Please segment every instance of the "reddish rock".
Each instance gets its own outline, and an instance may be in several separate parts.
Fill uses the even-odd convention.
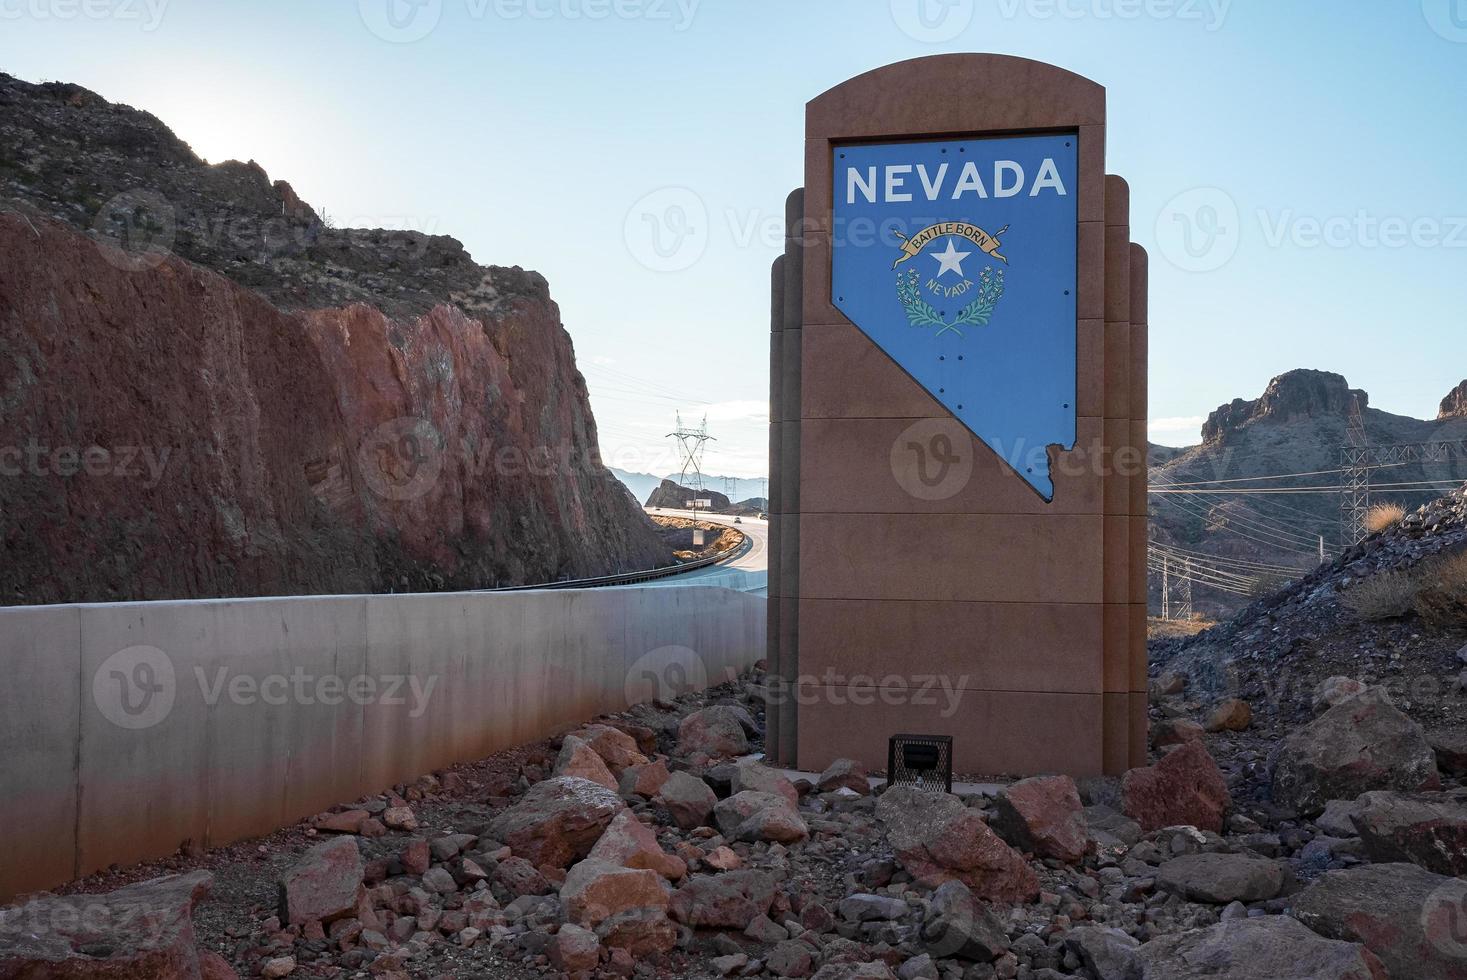
[[[1365,693],[1367,686],[1361,681],[1343,676],[1333,676],[1319,683],[1312,695],[1311,706],[1314,713],[1318,714],[1346,700]]]
[[[1039,880],[1024,858],[1000,839],[983,821],[977,812],[949,794],[932,792],[900,784],[887,790],[878,800],[876,814],[882,822],[897,861],[916,878],[933,887],[948,881],[961,881],[978,897],[994,903],[1017,904],[1032,901],[1039,893]]]
[[[554,775],[577,777],[589,780],[614,791],[617,789],[617,781],[603,758],[585,742],[576,736],[567,736],[555,764]]]
[[[1389,703],[1383,691],[1374,690],[1338,703],[1308,725],[1293,732],[1280,747],[1271,778],[1274,801],[1306,815],[1318,814],[1331,799],[1352,799],[1372,790],[1421,791],[1440,787],[1436,758],[1420,726]]]
[[[683,830],[690,830],[703,825],[708,819],[718,801],[715,793],[704,781],[685,772],[675,772],[664,784],[657,798],[668,810],[677,826]]]
[[[681,858],[664,852],[652,830],[640,821],[627,809],[614,818],[589,854],[587,860],[604,862],[628,868],[652,870],[671,881],[681,880],[687,873],[686,862]]]
[[[1252,722],[1252,711],[1248,703],[1236,698],[1229,698],[1217,704],[1208,715],[1205,727],[1208,732],[1221,732],[1225,731],[1238,732],[1246,730]]]
[[[819,777],[815,787],[821,792],[832,792],[841,789],[849,789],[863,796],[871,794],[871,788],[866,768],[858,762],[850,759],[837,759]]]
[[[497,816],[491,823],[488,836],[510,847],[515,855],[526,859],[537,867],[565,868],[586,856],[614,817],[626,807],[613,791],[591,781],[574,777],[556,777],[534,785],[517,804]]]
[[[582,925],[594,927],[612,916],[631,909],[653,909],[665,912],[669,904],[671,890],[657,873],[643,869],[632,869],[589,859],[576,864],[569,872],[560,890],[560,898],[568,919]]]
[[[601,944],[594,932],[570,923],[561,926],[546,950],[551,964],[564,973],[573,974],[593,971],[598,966]]]
[[[101,895],[41,896],[19,907],[0,910],[0,977],[31,980],[199,980],[205,966],[218,978],[218,965],[196,949],[193,907],[209,893],[214,879],[205,871],[150,880]]]
[[[672,950],[677,945],[678,929],[663,911],[657,909],[635,908],[611,916],[596,927],[596,935],[603,945],[613,950],[623,950],[636,959]]]
[[[673,895],[670,906],[671,915],[678,921],[695,928],[746,929],[755,917],[769,913],[776,891],[775,881],[768,873],[750,870],[736,870],[713,875],[690,878]]]
[[[660,759],[654,762],[629,767],[622,772],[617,786],[618,794],[624,797],[639,796],[648,799],[656,797],[671,776],[664,760]]]
[[[542,895],[550,893],[554,888],[547,878],[533,865],[527,860],[517,857],[510,857],[499,862],[495,868],[492,879],[515,897],[530,895]]]
[[[223,248],[216,268],[278,293],[281,306],[217,273],[163,253],[139,269],[126,269],[127,257],[45,217],[0,213],[0,349],[22,351],[31,379],[10,391],[0,419],[0,446],[42,446],[44,463],[16,477],[0,516],[0,539],[27,542],[0,565],[0,595],[20,604],[263,595],[358,594],[533,583],[659,565],[670,557],[645,516],[597,458],[594,418],[571,344],[543,278],[520,270],[476,268],[460,248],[432,273],[468,272],[493,302],[451,307],[450,288],[390,317],[354,300],[390,301],[359,287],[309,313],[285,310],[312,306],[308,282],[344,282],[320,264],[298,276],[244,260],[242,248]],[[229,203],[198,198],[186,207],[167,185],[143,184],[222,228],[229,223]],[[77,445],[87,469],[50,463],[52,452]],[[134,379],[130,385],[97,385],[101,375]],[[39,356],[65,337],[66,357]],[[115,532],[128,527],[125,548]]]
[[[996,818],[993,829],[1016,847],[1042,857],[1048,857],[1071,863],[1079,862],[1092,848],[1083,808],[1074,779],[1066,775],[1025,779],[1008,786],[995,801]]]
[[[1188,825],[1218,833],[1222,832],[1224,816],[1231,802],[1226,783],[1215,762],[1202,743],[1189,742],[1167,754],[1154,766],[1131,769],[1122,778],[1123,812],[1148,832],[1169,826]]]
[[[1424,794],[1408,796],[1392,792],[1368,792],[1358,798],[1356,811],[1351,818],[1371,860],[1378,863],[1410,862],[1437,874],[1456,877],[1467,874],[1467,807],[1445,794]]]
[[[771,841],[786,844],[802,841],[808,837],[810,831],[792,803],[783,795],[745,790],[717,803],[713,812],[715,822],[720,832],[728,839],[748,842]]]
[[[399,860],[405,873],[420,876],[427,872],[431,865],[431,852],[429,843],[424,839],[417,839],[409,843],[399,854]]]
[[[588,725],[574,733],[600,756],[615,777],[619,777],[628,767],[646,765],[650,761],[640,750],[635,739],[625,732],[607,725]]]
[[[211,951],[201,949],[198,953],[199,969],[199,980],[239,980],[238,973],[230,963],[221,956]]]
[[[321,815],[313,822],[317,830],[335,833],[354,834],[359,834],[365,821],[370,818],[370,814],[364,810],[353,809],[337,813],[330,813]]]
[[[301,925],[314,919],[326,923],[354,912],[363,891],[364,868],[356,837],[339,837],[313,847],[304,853],[293,867],[279,882],[279,916],[286,925]]]
[[[677,754],[685,757],[702,756],[710,759],[738,756],[748,753],[747,713],[728,705],[716,705],[690,714],[679,724]]]
[[[707,866],[720,871],[727,871],[736,870],[742,866],[742,859],[727,846],[719,846],[705,855],[701,860]]]
[[[765,793],[771,793],[781,796],[793,807],[798,807],[799,795],[794,786],[781,772],[757,762],[747,761],[736,766],[731,781],[731,790],[734,795],[749,790]]]
[[[1151,731],[1153,745],[1158,748],[1201,740],[1204,736],[1204,728],[1194,720],[1182,718],[1164,720],[1153,725]]]

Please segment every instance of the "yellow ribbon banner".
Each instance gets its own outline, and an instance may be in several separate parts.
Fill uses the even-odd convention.
[[[902,256],[893,263],[893,269],[919,254],[929,244],[939,237],[954,236],[964,238],[992,257],[1005,263],[1009,260],[997,251],[1002,246],[998,236],[1009,230],[1007,224],[995,234],[990,234],[978,226],[962,222],[944,222],[927,227],[909,239],[897,232],[898,237],[903,239]]]

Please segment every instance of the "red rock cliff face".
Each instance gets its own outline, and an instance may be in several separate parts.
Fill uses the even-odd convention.
[[[495,587],[649,567],[666,561],[665,549],[628,494],[595,459],[596,431],[568,338],[538,276],[517,284],[494,315],[472,318],[445,304],[420,317],[389,318],[369,306],[284,313],[256,292],[176,257],[144,265],[46,218],[0,212],[0,600],[3,604]]]

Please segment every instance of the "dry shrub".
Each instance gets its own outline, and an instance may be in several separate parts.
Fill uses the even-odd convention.
[[[1420,591],[1418,576],[1404,572],[1381,572],[1361,580],[1343,595],[1343,602],[1356,616],[1365,621],[1376,621],[1402,617],[1415,607]]]
[[[1365,526],[1370,533],[1377,533],[1399,524],[1404,518],[1407,513],[1402,505],[1394,503],[1376,505],[1370,508],[1364,519]]]
[[[1416,611],[1426,623],[1439,627],[1467,625],[1467,550],[1435,559],[1425,564],[1418,574],[1418,593],[1414,602]]]

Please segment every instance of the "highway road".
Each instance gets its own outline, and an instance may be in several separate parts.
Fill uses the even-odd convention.
[[[718,564],[686,573],[648,582],[643,586],[724,586],[748,592],[764,592],[767,588],[768,554],[768,538],[769,526],[767,521],[743,516],[737,525],[733,516],[664,508],[646,508],[648,515],[688,518],[737,527],[746,537],[746,546],[729,559]]]

